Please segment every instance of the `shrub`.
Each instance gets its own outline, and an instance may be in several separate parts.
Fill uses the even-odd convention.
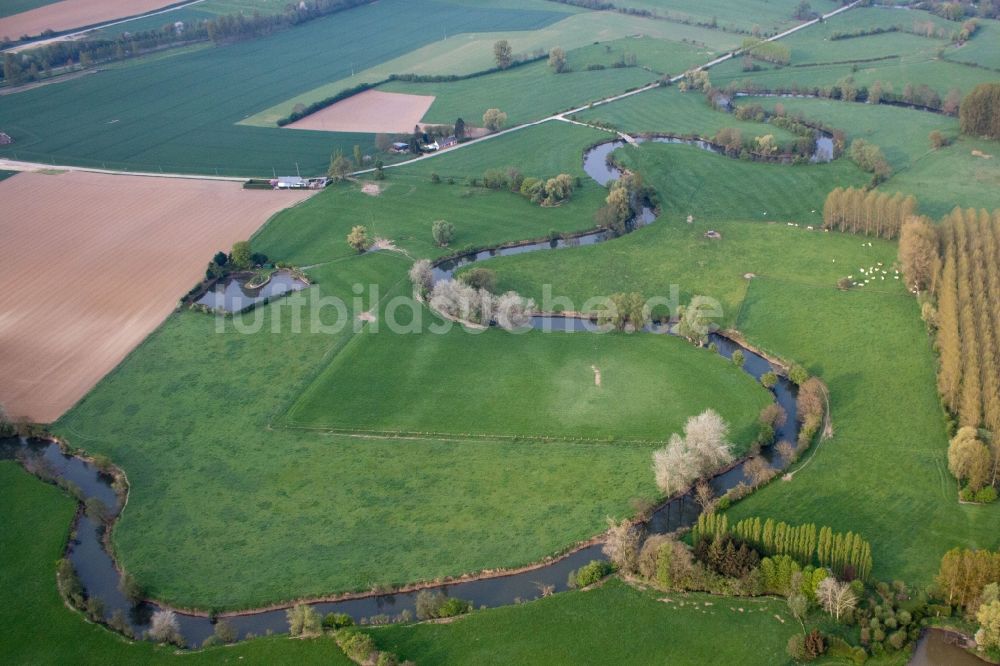
[[[826,642],[822,633],[818,629],[814,629],[804,637],[804,651],[807,660],[813,660],[823,655],[826,650]]]
[[[436,184],[440,184],[441,183],[441,179],[438,173],[433,171],[430,175],[430,179],[432,183]]]
[[[121,593],[125,596],[128,601],[134,605],[141,601],[144,596],[144,590],[132,574],[125,572],[120,578],[118,587]]]
[[[775,372],[771,371],[768,371],[761,376],[760,381],[762,385],[766,388],[773,388],[777,383],[778,378]]]
[[[583,588],[598,582],[605,577],[611,574],[613,570],[612,565],[606,561],[594,560],[577,570],[571,572],[568,577],[567,583],[570,588]]]
[[[349,657],[359,663],[364,663],[368,661],[372,654],[376,649],[374,640],[368,635],[355,630],[343,630],[337,632],[335,636],[335,640],[343,652]]]
[[[323,617],[322,625],[324,628],[337,629],[353,626],[354,622],[353,618],[349,615],[345,613],[329,613]]]
[[[793,365],[788,374],[790,380],[797,385],[801,385],[809,379],[809,373],[802,365]]]
[[[179,646],[184,646],[184,640],[180,633],[179,624],[174,611],[163,609],[155,612],[152,616],[148,634],[151,639],[157,642],[164,643],[172,643]]]
[[[997,500],[997,490],[992,486],[985,486],[975,494],[975,501],[982,503],[991,503]]]
[[[455,226],[445,220],[438,220],[432,223],[432,234],[435,244],[441,247],[445,247],[453,241],[455,236]]]
[[[484,289],[492,293],[496,291],[496,272],[488,268],[476,267],[460,275],[461,280],[474,289]]]
[[[299,603],[285,612],[289,623],[289,632],[291,636],[312,636],[322,634],[322,620],[318,612],[311,606]]]
[[[805,638],[803,635],[796,633],[791,636],[787,643],[786,650],[789,657],[795,661],[802,661],[806,660],[805,644]]]
[[[238,632],[229,622],[223,619],[216,622],[214,627],[213,634],[218,641],[228,644],[236,642],[238,639]]]
[[[423,620],[456,616],[470,612],[472,608],[471,602],[455,598],[449,598],[441,590],[421,590],[416,597],[416,614],[418,619]]]
[[[732,353],[731,361],[738,367],[743,367],[745,360],[745,355],[741,350],[737,349]]]
[[[759,422],[763,425],[769,425],[773,430],[781,427],[787,422],[787,415],[784,409],[779,405],[775,403],[771,403],[762,409],[759,416]]]

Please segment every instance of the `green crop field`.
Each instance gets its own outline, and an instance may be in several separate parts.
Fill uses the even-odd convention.
[[[705,23],[715,20],[723,29],[734,29],[749,33],[756,26],[769,35],[791,27],[800,22],[793,17],[799,0],[753,0],[737,5],[726,0],[620,0],[616,5],[626,7],[652,11],[661,17]],[[839,3],[829,0],[817,0],[810,3],[812,9],[817,12],[827,13],[839,7]]]
[[[806,99],[745,98],[745,103],[759,103],[771,110],[779,101],[789,113],[799,113],[845,131],[849,140],[861,138],[879,145],[892,165],[895,173],[880,189],[914,194],[920,203],[920,211],[937,219],[956,207],[982,207],[991,209],[1000,207],[1000,161],[983,155],[992,155],[998,152],[996,143],[959,136],[957,119],[933,113],[883,105],[854,104],[829,100]],[[932,150],[928,136],[936,129],[954,143],[942,149]]]
[[[738,599],[697,594],[667,594],[637,590],[617,580],[610,580],[600,588],[585,592],[570,592],[522,605],[488,610],[445,624],[424,624],[378,628],[370,631],[378,646],[422,665],[467,664],[578,664],[582,663],[681,664],[730,663],[774,665],[792,663],[784,652],[787,639],[799,629],[783,601],[772,599]]]
[[[245,124],[270,127],[280,118],[289,114],[297,103],[308,104],[364,82],[372,83],[386,79],[392,74],[466,74],[495,67],[493,44],[500,39],[508,39],[515,54],[525,55],[540,51],[545,52],[557,46],[569,51],[594,44],[634,36],[677,43],[684,41],[699,49],[715,51],[729,50],[740,44],[739,36],[714,30],[610,12],[579,12],[552,23],[529,30],[525,29],[474,33],[468,30],[463,34],[454,26],[448,26],[446,37],[369,68],[358,67],[352,75],[329,76],[323,84],[272,105],[244,120]],[[547,1],[544,6],[554,11],[562,11],[570,6]],[[434,38],[445,35],[436,32],[444,28],[435,28]]]
[[[282,100],[348,75],[354,66],[363,68],[397,57],[438,39],[438,26],[446,23],[457,31],[509,29],[531,30],[543,27],[562,17],[563,13],[455,5],[430,1],[419,4],[389,0],[326,17],[264,38],[162,58],[8,96],[0,108],[0,126],[17,141],[0,149],[0,155],[25,160],[136,170],[263,175],[295,173],[296,163],[304,175],[324,172],[335,148],[350,154],[352,146],[359,143],[367,153],[372,151],[373,135],[332,134],[237,125],[239,121]],[[362,33],[372,35],[362,43],[352,37]],[[216,93],[224,85],[225,96]]]
[[[431,123],[452,124],[460,116],[470,125],[481,125],[483,113],[487,108],[499,108],[508,114],[508,125],[515,125],[540,119],[549,115],[618,94],[650,83],[656,79],[655,75],[638,67],[592,71],[576,71],[559,74],[554,73],[544,60],[504,72],[448,83],[391,82],[380,87],[383,91],[421,95],[432,95],[436,98],[422,121]],[[526,95],[528,89],[533,93]]]
[[[602,121],[629,133],[668,133],[676,135],[696,135],[711,139],[720,128],[738,128],[744,136],[750,138],[771,133],[779,143],[784,144],[795,141],[798,137],[785,129],[767,124],[741,120],[732,115],[713,109],[702,94],[695,92],[682,93],[674,87],[656,89],[605,105],[601,105],[578,113],[576,117],[583,122]]]
[[[162,648],[146,642],[130,642],[104,628],[88,622],[66,607],[56,588],[55,561],[61,556],[76,509],[76,502],[54,486],[46,485],[25,473],[15,462],[0,460],[0,503],[4,528],[0,532],[0,642],[4,647],[4,662],[10,664],[55,665],[69,663],[98,666],[113,663],[172,664],[205,664],[224,663],[261,664],[288,663],[346,666],[351,664],[331,639],[289,640],[285,637],[263,638],[237,645],[180,655],[172,648]]]

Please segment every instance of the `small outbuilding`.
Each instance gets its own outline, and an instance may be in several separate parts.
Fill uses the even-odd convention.
[[[722,239],[722,234],[714,230],[710,230],[704,233],[704,237],[708,239]]]
[[[306,189],[308,185],[307,181],[300,177],[278,177],[276,185],[276,189]]]

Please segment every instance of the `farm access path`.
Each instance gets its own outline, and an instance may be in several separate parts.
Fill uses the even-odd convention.
[[[552,121],[558,121],[587,126],[613,133],[632,144],[633,138],[620,132],[575,121],[568,117],[584,110],[614,102],[658,88],[661,82],[657,81],[634,90],[606,98],[572,109],[462,143],[452,148],[387,165],[383,168],[397,168],[433,158],[444,153],[448,153],[492,139]],[[50,169],[64,171],[77,171],[110,174],[202,180],[246,181],[247,178],[162,172],[135,172],[19,161],[15,160],[0,159],[0,169],[16,171],[33,171]],[[854,0],[854,2],[768,38],[764,41],[776,41],[858,6],[864,0]],[[738,49],[688,71],[703,71],[729,60],[741,54],[742,50]],[[686,72],[668,79],[670,83],[676,83],[684,78]],[[353,172],[354,177],[375,171],[371,168]],[[194,4],[204,0],[195,0],[184,5]]]

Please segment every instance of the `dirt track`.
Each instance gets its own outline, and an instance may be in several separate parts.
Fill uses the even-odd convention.
[[[286,126],[286,128],[346,132],[377,133],[411,133],[415,125],[419,124],[436,97],[367,90],[319,111]]]
[[[4,248],[6,284],[0,295],[0,402],[12,416],[27,416],[36,421],[49,422],[59,417],[164,320],[182,296],[203,276],[204,267],[218,249],[228,249],[234,241],[247,238],[274,213],[309,196],[307,192],[244,191],[238,183],[69,172],[56,175],[24,172],[0,182],[0,247]]]
[[[178,0],[64,0],[0,19],[0,37],[19,38],[23,35],[36,36],[49,29],[59,32],[125,17],[138,15],[177,3]]]

